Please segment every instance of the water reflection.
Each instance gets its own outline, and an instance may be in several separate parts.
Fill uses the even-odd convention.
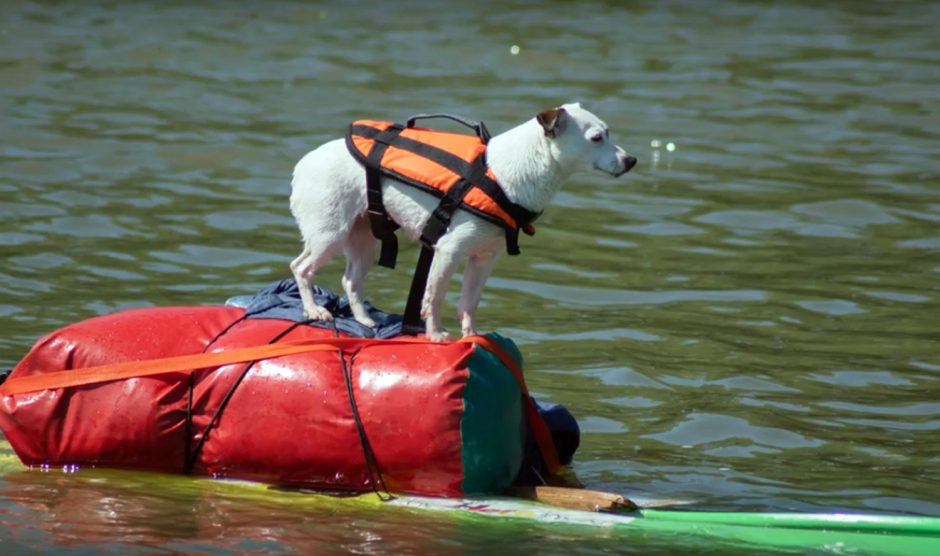
[[[359,498],[330,497],[254,485],[114,471],[86,470],[67,475],[56,469],[45,472],[9,472],[0,483],[0,495],[5,500],[0,516],[5,549],[16,554],[50,550],[62,554],[148,554],[154,551],[193,554],[259,554],[282,553],[319,554],[423,554],[448,552],[462,546],[490,553],[508,545],[523,551],[545,549],[547,543],[560,553],[602,554],[612,540],[627,541],[632,533],[596,528],[589,538],[575,528],[436,515],[416,510],[385,508],[369,494]],[[647,548],[675,546],[667,539],[649,541]],[[634,547],[626,546],[624,553],[634,553]],[[416,518],[422,526],[414,528]]]

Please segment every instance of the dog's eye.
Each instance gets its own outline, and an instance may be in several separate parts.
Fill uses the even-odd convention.
[[[603,136],[600,132],[593,134],[590,138],[591,141],[595,143],[599,143],[603,141]]]

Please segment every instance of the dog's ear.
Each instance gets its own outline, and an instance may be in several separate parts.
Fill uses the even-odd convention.
[[[542,127],[546,136],[554,138],[562,130],[563,120],[566,113],[564,108],[559,107],[543,111],[538,114],[536,118],[538,122]]]

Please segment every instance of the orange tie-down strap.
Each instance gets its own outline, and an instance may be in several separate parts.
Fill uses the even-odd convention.
[[[459,342],[470,342],[475,343],[498,357],[501,361],[511,372],[516,379],[523,395],[523,402],[526,406],[528,422],[546,468],[550,474],[556,474],[561,467],[555,445],[549,428],[539,413],[535,403],[528,391],[522,371],[515,361],[498,342],[487,336],[471,336],[463,338]]]
[[[42,390],[81,386],[117,380],[157,375],[176,372],[189,373],[202,369],[255,360],[267,359],[312,351],[326,351],[362,347],[362,340],[351,338],[323,338],[270,344],[212,352],[137,361],[129,361],[99,366],[57,371],[23,377],[11,377],[0,386],[0,395],[11,395],[27,393]]]
[[[399,344],[432,343],[426,340],[415,338],[382,339],[364,343],[361,338],[321,338],[263,345],[212,352],[139,361],[131,361],[99,366],[51,372],[23,377],[11,377],[0,386],[0,395],[8,396],[52,389],[81,386],[117,380],[171,373],[191,373],[200,369],[256,360],[267,359],[313,351],[325,351],[361,348],[373,344]],[[460,343],[475,343],[497,356],[516,378],[526,402],[528,420],[549,473],[555,473],[560,467],[552,438],[547,426],[539,414],[528,392],[521,369],[514,360],[497,342],[486,336],[474,336],[461,339]]]

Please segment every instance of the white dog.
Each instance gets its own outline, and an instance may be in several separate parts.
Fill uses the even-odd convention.
[[[363,281],[373,263],[375,242],[368,218],[365,173],[341,139],[327,143],[305,155],[294,168],[290,206],[302,234],[304,251],[289,265],[298,284],[306,317],[319,320],[333,319],[328,310],[315,304],[310,287],[314,274],[342,249],[347,263],[342,283],[355,319],[366,326],[375,326],[363,303]],[[621,176],[636,164],[636,159],[610,141],[607,124],[576,103],[545,111],[516,127],[494,137],[488,142],[486,162],[510,201],[535,212],[544,210],[567,177],[578,168],[591,167],[614,176]],[[435,245],[435,253],[424,295],[421,314],[425,319],[427,338],[436,341],[447,340],[447,334],[441,326],[441,307],[449,281],[461,261],[467,260],[458,309],[463,336],[475,334],[475,314],[485,282],[500,252],[505,249],[503,228],[463,210],[458,209],[445,233]],[[384,203],[389,216],[413,239],[417,238],[438,202],[438,197],[384,176],[381,182]]]

